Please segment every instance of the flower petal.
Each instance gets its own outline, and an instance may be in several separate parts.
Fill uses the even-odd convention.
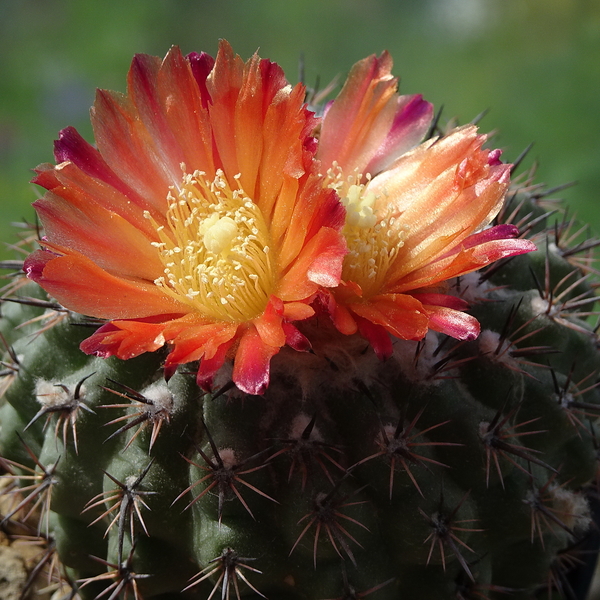
[[[53,240],[53,244],[70,248],[88,257],[100,267],[120,277],[136,277],[152,281],[162,274],[164,267],[159,259],[155,248],[151,246],[152,239],[148,239],[142,231],[114,212],[102,207],[86,195],[69,188],[61,190],[61,196],[51,191],[33,204],[44,228],[45,234]]]
[[[453,249],[449,255],[430,263],[408,275],[404,278],[390,287],[394,293],[402,293],[410,290],[434,285],[440,282],[472,272],[503,258],[530,252],[536,250],[535,244],[529,240],[504,238],[490,239],[491,235],[484,235],[484,231],[465,240],[463,245]],[[491,240],[477,244],[477,242],[486,239]]]
[[[322,161],[324,170],[336,163],[342,167],[347,174],[357,169],[362,173],[370,158],[374,156],[388,134],[394,119],[397,108],[396,92],[397,88],[397,79],[390,74],[393,62],[389,53],[383,52],[380,57],[372,55],[360,61],[353,66],[341,91],[325,114],[321,128],[318,157]]]
[[[180,167],[176,179],[168,165],[164,164],[152,138],[144,127],[134,106],[126,95],[99,89],[91,113],[92,125],[97,146],[108,165],[126,185],[142,197],[158,212],[164,214],[166,207],[166,196],[170,186],[179,183],[181,176]]]
[[[285,343],[296,351],[303,352],[309,351],[311,348],[311,344],[308,338],[304,335],[293,325],[287,322],[283,322],[282,327],[285,333]]]
[[[289,301],[301,300],[308,297],[316,292],[319,286],[333,287],[340,282],[343,259],[347,251],[344,240],[337,231],[324,226],[302,249],[299,255],[282,279],[278,294],[283,299]]]
[[[74,253],[60,256],[45,250],[33,252],[25,262],[24,269],[30,279],[35,281],[62,304],[71,310],[87,315],[108,319],[140,318],[157,315],[185,314],[189,308],[166,296],[153,283],[126,279],[112,275],[99,267],[86,257]]]
[[[261,339],[256,329],[250,328],[243,334],[236,352],[233,373],[233,381],[240,390],[246,393],[254,395],[262,395],[268,386],[270,373],[270,362],[272,357],[279,352],[280,348],[265,344]]]
[[[112,356],[125,360],[138,356],[146,352],[154,352],[166,343],[163,335],[164,323],[158,323],[130,320],[128,321],[113,321],[102,326],[91,336],[82,342],[80,347],[83,352],[105,358]]]
[[[235,342],[235,338],[221,344],[212,358],[203,358],[200,362],[199,368],[197,372],[196,382],[201,389],[208,391],[212,391],[214,377],[223,365],[227,357],[229,351]]]
[[[166,325],[164,333],[166,339],[172,344],[173,348],[166,361],[166,366],[182,364],[206,358],[210,360],[217,355],[221,346],[235,339],[239,329],[239,325],[235,323],[219,322],[210,322],[202,319],[192,313],[180,319],[172,321]]]
[[[375,353],[380,360],[384,360],[390,357],[393,353],[393,348],[391,339],[389,334],[383,326],[375,324],[369,320],[358,317],[356,317],[356,320],[360,334],[371,344]]]
[[[456,339],[470,341],[474,340],[479,336],[480,330],[480,325],[476,318],[464,312],[443,306],[423,305],[429,316],[429,328],[433,330],[447,335]]]
[[[371,298],[369,302],[352,304],[348,307],[356,314],[374,324],[383,326],[388,331],[400,339],[413,340],[420,340],[425,336],[428,326],[428,319],[420,302],[410,295],[396,294],[386,294]]]
[[[74,127],[67,127],[59,132],[59,139],[54,142],[54,152],[57,163],[63,163],[70,162],[91,179],[98,180],[114,188],[129,200],[143,208],[148,208],[146,201],[127,186],[112,170],[107,164],[99,151],[83,139]]]
[[[388,134],[370,160],[364,171],[374,176],[388,168],[395,160],[413,148],[422,140],[430,126],[433,115],[433,105],[423,99],[421,95],[399,96],[394,119]]]
[[[286,337],[282,327],[283,317],[283,302],[276,297],[272,296],[264,312],[259,318],[254,320],[254,325],[263,343],[274,347],[281,348],[286,342]]]

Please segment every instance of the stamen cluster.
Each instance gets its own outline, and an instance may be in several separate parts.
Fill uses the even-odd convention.
[[[167,225],[158,225],[147,212],[146,215],[155,225],[160,242],[153,242],[164,265],[164,274],[154,281],[164,292],[180,301],[187,303],[207,317],[227,321],[247,321],[258,316],[263,312],[274,287],[274,262],[269,243],[269,233],[260,209],[244,192],[239,185],[233,190],[220,169],[211,182],[204,172],[196,171],[191,174],[184,174],[182,184],[168,193]],[[238,182],[240,175],[234,178]]]

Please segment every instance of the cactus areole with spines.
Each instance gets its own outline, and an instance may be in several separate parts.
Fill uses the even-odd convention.
[[[399,95],[388,53],[357,62],[336,98],[324,105],[324,94],[289,84],[278,65],[255,55],[245,62],[223,41],[216,57],[171,49],[164,60],[142,54],[134,57],[125,94],[99,90],[92,112],[95,146],[88,143],[72,128],[63,129],[55,146],[56,164],[39,165],[34,181],[47,191],[34,205],[41,225],[20,243],[31,252],[22,264],[2,264],[13,272],[4,289],[0,327],[4,349],[0,441],[3,472],[2,526],[11,536],[32,535],[46,550],[24,593],[33,590],[37,576],[59,597],[100,598],[327,600],[439,600],[571,598],[570,570],[590,557],[585,545],[592,526],[590,503],[595,497],[599,438],[598,341],[594,327],[594,241],[562,214],[545,188],[503,161],[475,125],[441,127],[423,97]]]

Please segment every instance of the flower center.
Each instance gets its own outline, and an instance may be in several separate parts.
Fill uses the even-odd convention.
[[[232,189],[220,169],[212,182],[207,180],[203,172],[185,173],[180,188],[172,188],[167,197],[166,226],[158,226],[150,215],[146,214],[156,228],[160,242],[153,242],[164,266],[164,274],[153,282],[167,294],[211,319],[227,321],[249,321],[262,314],[274,289],[275,259],[269,245],[269,232],[259,208],[244,192],[236,181],[236,189]]]
[[[336,190],[346,209],[346,221],[343,231],[349,251],[343,262],[342,278],[346,281],[352,281],[360,285],[365,299],[377,294],[382,293],[388,270],[404,243],[409,227],[399,222],[399,214],[394,214],[392,205],[382,210],[377,208],[377,196],[367,188],[371,178],[369,174],[365,176],[357,172],[345,178],[340,167],[335,164],[327,173],[326,185]]]

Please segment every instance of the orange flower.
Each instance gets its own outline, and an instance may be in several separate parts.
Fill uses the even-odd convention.
[[[341,232],[345,213],[334,190],[325,187],[315,168],[316,143],[311,134],[318,120],[305,108],[303,86],[290,87],[278,65],[254,56],[246,64],[222,41],[216,60],[205,54],[184,56],[174,47],[163,60],[148,55],[135,56],[129,75],[127,95],[99,90],[91,115],[97,149],[90,145],[72,128],[63,129],[54,149],[58,165],[40,165],[35,181],[49,191],[35,206],[46,233],[41,249],[26,260],[25,271],[68,309],[109,321],[81,345],[84,352],[126,359],[168,344],[167,371],[180,364],[200,360],[198,382],[207,388],[226,359],[234,356],[233,380],[242,391],[259,395],[268,384],[270,359],[286,344],[300,350],[308,348],[308,341],[292,323],[314,315],[310,302],[323,287],[338,285],[346,246]]]
[[[327,184],[338,192],[347,210],[344,232],[350,250],[343,264],[342,285],[322,296],[337,328],[344,334],[359,332],[369,340],[380,357],[389,356],[393,350],[388,333],[400,339],[420,340],[430,328],[459,339],[474,339],[479,333],[479,323],[464,311],[469,307],[463,299],[447,294],[447,280],[476,270],[501,258],[535,250],[533,242],[516,238],[517,228],[509,225],[489,226],[501,207],[509,184],[510,166],[499,162],[500,152],[482,149],[487,137],[478,134],[474,126],[459,127],[441,139],[432,139],[411,150],[426,133],[431,115],[427,103],[416,97],[413,112],[403,112],[408,102],[396,94],[396,80],[390,76],[391,60],[385,52],[380,58],[372,56],[356,64],[339,96],[326,113],[321,124],[318,157],[327,173]]]

